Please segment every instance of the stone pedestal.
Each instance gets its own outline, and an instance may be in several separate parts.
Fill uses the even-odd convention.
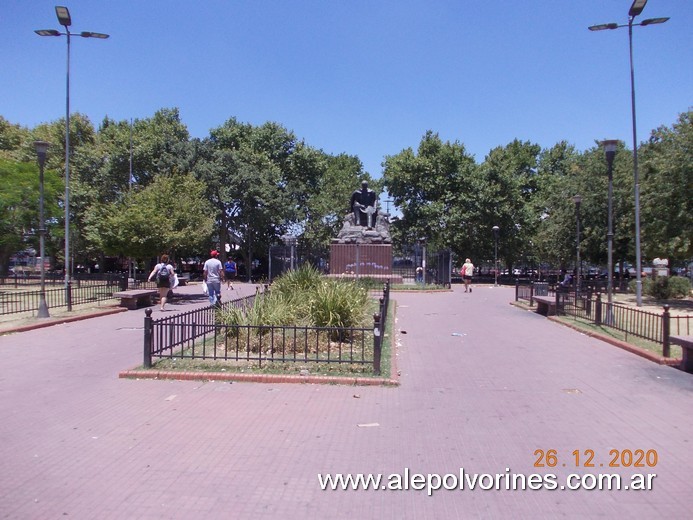
[[[330,275],[351,275],[389,279],[392,275],[392,244],[362,244],[358,243],[340,244],[332,243],[330,250]]]

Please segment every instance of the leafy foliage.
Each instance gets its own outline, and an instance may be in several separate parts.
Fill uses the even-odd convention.
[[[0,273],[6,273],[9,257],[17,251],[31,246],[38,251],[39,243],[39,173],[37,164],[23,163],[0,159]],[[59,203],[64,186],[57,174],[52,171],[44,171],[44,215],[48,236],[46,241],[47,249],[47,256],[55,256],[57,249],[49,247],[52,242],[50,237],[55,228],[51,224],[61,213]]]
[[[207,237],[212,231],[214,221],[211,210],[205,197],[205,186],[189,174],[169,177],[158,176],[150,186],[127,193],[121,202],[105,205],[95,206],[87,219],[87,234],[95,241],[99,241],[107,253],[145,259],[164,251],[171,253],[188,254],[204,247]]]
[[[218,316],[219,322],[228,325],[251,325],[260,326],[301,325],[342,328],[357,327],[364,322],[366,305],[368,297],[367,290],[354,283],[324,277],[315,269],[309,265],[305,265],[298,269],[284,274],[273,282],[271,291],[261,298],[257,298],[251,307],[244,310],[232,309],[220,312]]]
[[[643,286],[643,293],[652,297],[658,300],[677,299],[687,298],[691,292],[691,281],[687,278],[676,276],[656,276],[652,278],[646,278],[642,280]],[[635,286],[636,280],[630,281],[630,290],[635,293]]]
[[[104,119],[97,130],[86,116],[77,113],[70,116],[70,214],[73,252],[77,264],[106,252],[147,257],[166,248],[195,255],[212,245],[237,244],[247,266],[260,257],[288,231],[298,236],[299,249],[316,258],[324,256],[345,215],[350,192],[365,178],[376,191],[384,185],[401,213],[390,228],[396,246],[426,239],[429,249],[450,248],[457,258],[473,257],[478,266],[493,259],[494,243],[492,225],[500,226],[499,254],[508,269],[514,264],[546,262],[568,268],[575,262],[576,208],[571,198],[578,193],[582,197],[580,250],[583,261],[603,265],[606,260],[607,199],[607,165],[600,145],[578,153],[570,143],[560,142],[548,149],[518,139],[492,150],[479,165],[460,142],[443,142],[435,132],[427,131],[417,145],[385,158],[382,182],[372,179],[356,155],[331,155],[308,145],[278,123],[270,122],[257,126],[230,119],[210,132],[208,139],[191,139],[176,107],[158,110],[152,117],[131,122]],[[676,264],[693,258],[693,112],[689,109],[670,127],[659,127],[639,149],[642,258],[666,257]],[[51,141],[46,171],[65,174],[65,119],[38,125],[30,130],[0,118],[0,154],[14,170],[17,164],[35,162],[33,139]],[[621,144],[613,166],[614,255],[616,262],[635,259],[635,245],[633,153]],[[31,236],[29,213],[35,208],[36,192],[17,206],[17,186],[3,186],[2,255],[25,245],[19,236]],[[62,229],[59,193],[48,194],[50,223],[47,244],[49,255],[58,256]],[[192,173],[204,188],[204,192],[163,189],[163,183],[148,191],[161,178],[177,179]],[[146,227],[163,219],[170,228],[156,239]]]

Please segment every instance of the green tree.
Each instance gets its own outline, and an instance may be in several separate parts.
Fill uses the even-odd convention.
[[[125,195],[122,200],[113,203],[96,205],[86,218],[85,231],[90,241],[97,244],[108,254],[141,259],[147,259],[164,252],[178,256],[185,256],[197,253],[208,244],[214,225],[214,215],[205,196],[206,187],[190,174],[168,176],[158,175],[149,186],[133,190]]]
[[[525,260],[531,239],[538,224],[538,216],[532,211],[533,207],[531,203],[537,189],[537,172],[538,158],[541,148],[535,144],[515,140],[506,146],[493,149],[480,166],[481,180],[476,193],[478,211],[477,230],[477,243],[487,252],[487,258],[492,256],[494,238],[491,229],[496,224],[500,229],[498,247],[498,255],[505,263],[510,270],[517,261]]]
[[[30,131],[22,126],[9,123],[4,117],[0,116],[0,158],[4,158],[10,160],[20,161],[23,157],[22,150],[22,145],[30,141]],[[24,158],[28,161],[30,159]]]
[[[408,244],[414,244],[419,238],[425,238],[432,247],[451,247],[458,255],[469,254],[476,248],[475,213],[477,209],[475,189],[479,182],[475,161],[466,151],[464,145],[458,142],[443,142],[438,134],[428,131],[422,138],[416,154],[412,148],[408,148],[393,156],[386,156],[384,163],[383,182],[396,207],[400,209],[402,217],[393,224],[393,235]]]
[[[693,110],[681,114],[671,128],[663,126],[653,132],[648,143],[642,147],[640,167],[641,171],[642,243],[643,257],[651,259],[658,257],[671,259],[673,261],[683,261],[693,259]]]
[[[31,247],[38,250],[39,234],[39,176],[37,163],[22,163],[0,159],[0,274],[7,271],[9,257],[19,250]],[[60,212],[59,200],[63,185],[57,173],[48,169],[44,174],[44,215],[47,231],[46,250],[47,256],[55,256],[56,250],[50,247],[51,241],[51,233],[54,229],[53,223]]]
[[[571,256],[575,254],[575,209],[572,197],[580,194],[582,198],[582,213],[592,205],[592,200],[579,184],[578,154],[573,146],[564,141],[558,143],[551,148],[542,151],[539,157],[536,182],[537,190],[532,199],[533,235],[529,243],[528,256],[531,263],[546,263],[557,266],[566,267]],[[583,224],[582,236],[585,233]]]

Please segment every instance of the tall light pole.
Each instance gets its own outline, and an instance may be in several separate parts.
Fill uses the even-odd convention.
[[[498,246],[499,230],[499,226],[495,225],[492,228],[494,236],[494,243],[495,241],[494,250],[494,276],[495,274],[494,286],[498,287]]]
[[[608,213],[607,244],[608,248],[607,259],[607,295],[610,311],[613,298],[613,162],[615,157],[618,140],[605,140],[603,143],[608,169]]]
[[[38,159],[39,167],[39,222],[40,254],[41,259],[40,270],[40,293],[39,306],[37,318],[46,318],[50,317],[46,301],[45,288],[45,235],[46,231],[45,227],[44,204],[44,169],[47,151],[50,143],[43,141],[35,141],[34,144]]]
[[[576,225],[577,229],[576,236],[576,298],[579,297],[581,284],[581,277],[580,242],[580,207],[582,199],[580,195],[576,195],[572,198],[576,209]]]
[[[642,271],[640,229],[640,192],[638,166],[638,150],[636,124],[636,113],[632,34],[633,26],[644,26],[663,23],[669,20],[669,17],[664,17],[647,19],[637,24],[633,23],[635,18],[640,15],[646,5],[647,0],[634,0],[629,10],[629,16],[628,23],[620,25],[616,23],[599,24],[588,27],[590,31],[611,30],[628,26],[630,65],[631,99],[632,121],[633,151],[634,185],[635,211],[635,237],[636,259],[636,296],[637,306],[642,306]]]
[[[71,33],[69,29],[71,25],[71,17],[67,7],[60,6],[56,6],[55,9],[59,24],[65,28],[65,33],[54,29],[34,30],[39,36],[61,36],[63,35],[67,37],[67,63],[66,86],[66,111],[65,134],[65,248],[65,285],[66,291],[69,287],[71,269],[70,266],[70,222],[69,203],[70,181],[69,166],[70,144],[70,56],[71,36],[79,36],[85,38],[107,39],[110,35],[92,32]],[[69,297],[68,300],[68,310],[71,310],[71,305]]]

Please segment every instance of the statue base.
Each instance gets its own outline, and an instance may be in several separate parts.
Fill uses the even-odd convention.
[[[330,276],[357,277],[368,277],[391,281],[391,283],[402,283],[401,276],[394,276],[392,270],[392,244],[370,244],[360,243],[344,244],[332,243],[330,249]]]

